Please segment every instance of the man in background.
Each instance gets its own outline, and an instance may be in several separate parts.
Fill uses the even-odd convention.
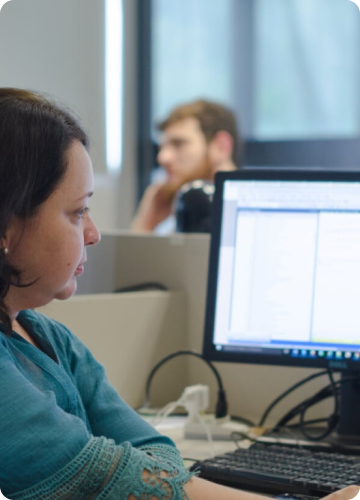
[[[214,181],[215,172],[237,170],[241,149],[241,141],[234,115],[229,109],[217,103],[204,100],[199,100],[182,106],[175,108],[166,119],[158,125],[161,135],[159,152],[157,157],[159,165],[165,169],[167,176],[165,182],[152,184],[146,189],[131,226],[132,232],[146,232],[153,231],[158,225],[172,214],[174,198],[177,192],[183,185],[196,180],[203,180]]]

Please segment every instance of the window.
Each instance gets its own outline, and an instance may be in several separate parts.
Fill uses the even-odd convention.
[[[244,166],[254,166],[342,168],[358,168],[360,156],[360,104],[359,100],[360,78],[359,58],[360,40],[360,14],[356,4],[344,0],[141,0],[138,5],[141,20],[138,31],[139,43],[138,113],[139,119],[139,197],[150,181],[155,161],[156,137],[154,124],[165,117],[177,105],[199,98],[208,98],[230,106],[237,116],[245,143]]]
[[[343,0],[152,0],[152,122],[162,118],[176,105],[200,97],[216,100],[228,105],[235,110],[241,122],[244,136],[258,140],[341,138],[359,136],[359,83],[360,15],[356,4]]]
[[[106,93],[106,152],[107,166],[109,170],[116,171],[120,170],[121,166],[122,152],[122,119],[121,115],[122,93],[122,23],[123,9],[122,0],[105,0],[105,43]]]
[[[343,137],[351,137],[359,135],[359,39],[360,18],[358,9],[355,5],[343,0],[256,0],[255,5],[255,86],[256,90],[255,105],[254,137],[264,139]]]
[[[153,41],[152,56],[152,88],[153,116],[155,120],[163,117],[177,104],[191,100],[199,96],[220,101],[232,105],[232,66],[233,62],[231,37],[227,36],[228,28],[231,23],[232,13],[234,0],[189,0],[181,1],[155,0],[153,4],[152,20]]]

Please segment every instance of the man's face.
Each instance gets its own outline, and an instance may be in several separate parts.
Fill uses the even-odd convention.
[[[168,175],[167,182],[176,190],[186,183],[198,179],[212,179],[212,173],[211,163],[209,157],[209,146],[197,120],[194,118],[187,118],[171,125],[163,132],[160,143],[160,150],[158,156],[159,165],[165,169]]]

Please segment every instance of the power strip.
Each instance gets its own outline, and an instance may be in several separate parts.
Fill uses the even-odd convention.
[[[232,421],[229,416],[217,420],[214,415],[202,415],[204,422],[209,430],[213,440],[233,440],[232,433],[237,432],[248,433],[249,429],[247,425],[238,422]],[[184,439],[194,439],[207,440],[208,438],[203,425],[199,422],[197,422],[193,420],[187,422],[184,427]]]

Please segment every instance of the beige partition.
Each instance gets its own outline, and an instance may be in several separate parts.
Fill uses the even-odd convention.
[[[55,301],[39,310],[43,313],[63,323],[87,345],[99,361],[105,366],[108,377],[119,393],[132,407],[139,407],[143,402],[145,385],[148,374],[157,362],[166,355],[176,350],[182,349],[186,346],[185,295],[179,292],[155,292],[77,296],[65,301]],[[171,400],[177,400],[187,383],[186,366],[184,359],[178,359],[161,368],[155,377],[151,393],[151,402],[153,406],[162,406]]]
[[[160,282],[170,289],[184,292],[186,305],[186,348],[201,352],[203,339],[210,237],[203,234],[178,234],[166,237],[160,237],[152,235],[135,235],[119,232],[104,234],[101,245],[90,249],[87,276],[79,282],[81,293],[102,292],[113,290],[117,288],[152,281]],[[222,376],[227,392],[230,412],[234,414],[244,416],[257,422],[261,414],[270,402],[289,387],[307,376],[318,371],[303,368],[227,363],[215,363]],[[293,406],[328,383],[325,376],[308,384],[290,396],[274,409],[269,421],[274,422]],[[215,378],[208,367],[196,359],[187,359],[186,369],[189,384],[205,383],[211,386],[211,405],[215,402],[216,388]],[[332,410],[332,402],[328,401],[319,406],[309,416],[327,416]]]

